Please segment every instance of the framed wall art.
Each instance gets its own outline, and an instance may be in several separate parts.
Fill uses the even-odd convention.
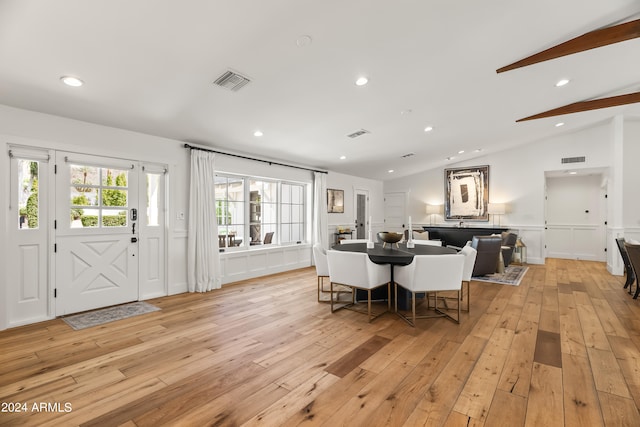
[[[488,221],[489,181],[489,165],[480,166],[446,169],[444,170],[445,194],[445,220],[452,220],[461,221],[465,220],[478,221]]]
[[[327,199],[328,213],[344,213],[344,190],[334,189],[327,189]]]

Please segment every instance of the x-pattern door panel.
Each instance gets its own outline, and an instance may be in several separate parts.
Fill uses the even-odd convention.
[[[59,266],[67,266],[58,272],[58,315],[66,314],[136,300],[138,296],[137,275],[138,277],[137,246],[118,236],[88,236],[84,237],[74,236],[57,238],[57,254]]]

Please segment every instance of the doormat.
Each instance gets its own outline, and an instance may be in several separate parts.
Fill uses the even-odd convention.
[[[83,329],[143,314],[160,310],[160,308],[145,302],[136,302],[132,303],[106,308],[64,317],[61,319],[75,330]]]
[[[510,265],[505,268],[505,273],[499,273],[489,274],[482,276],[475,276],[471,279],[477,281],[505,284],[515,286],[519,286],[520,283],[525,274],[528,270],[528,266],[514,265]]]

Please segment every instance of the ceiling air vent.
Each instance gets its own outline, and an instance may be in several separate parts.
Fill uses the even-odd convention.
[[[240,74],[230,70],[228,70],[215,80],[213,83],[221,87],[235,92],[239,90],[251,81],[250,79]]]
[[[370,131],[363,129],[361,129],[357,131],[347,135],[350,138],[356,138],[362,136],[362,135],[370,133]]]
[[[561,161],[562,164],[573,163],[584,163],[586,160],[585,156],[581,156],[579,157],[572,157],[562,158]]]
[[[415,153],[411,152],[401,156],[402,159],[403,157],[403,159],[411,157],[415,155]]]

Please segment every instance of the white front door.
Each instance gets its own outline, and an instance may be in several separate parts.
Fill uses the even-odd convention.
[[[10,197],[8,215],[8,233],[9,245],[7,265],[7,306],[9,326],[16,326],[46,320],[49,316],[49,276],[48,247],[50,226],[49,205],[50,191],[49,152],[45,150],[10,146]]]
[[[139,296],[138,275],[139,266],[138,247],[138,167],[136,162],[70,153],[58,152],[56,158],[56,199],[55,242],[56,315],[63,315],[138,300]]]

